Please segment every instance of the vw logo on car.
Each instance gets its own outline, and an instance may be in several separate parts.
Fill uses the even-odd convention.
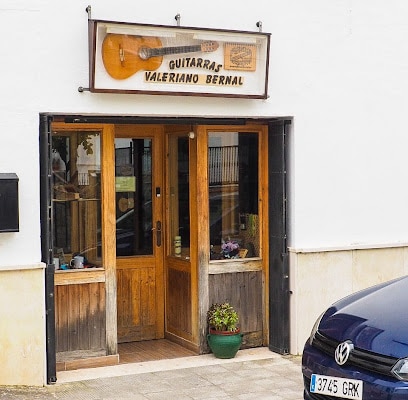
[[[353,343],[350,341],[346,341],[341,343],[337,346],[337,347],[335,351],[335,360],[338,365],[344,365],[347,361],[354,347]]]

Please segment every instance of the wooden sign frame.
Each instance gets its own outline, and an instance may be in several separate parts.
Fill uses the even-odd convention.
[[[96,93],[128,93],[222,97],[230,97],[264,99],[268,97],[268,78],[270,37],[270,33],[237,31],[141,24],[96,20],[89,20],[90,78],[90,91]]]

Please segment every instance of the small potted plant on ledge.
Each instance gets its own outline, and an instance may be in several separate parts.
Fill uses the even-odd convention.
[[[221,253],[223,257],[223,258],[228,259],[235,258],[239,258],[239,244],[238,242],[234,240],[229,239],[225,241],[222,241],[221,248]]]
[[[207,319],[209,327],[209,333],[207,336],[207,340],[210,348],[217,358],[234,358],[242,343],[242,335],[238,326],[239,318],[238,314],[234,308],[227,302],[221,304],[217,303],[212,304],[207,313]]]

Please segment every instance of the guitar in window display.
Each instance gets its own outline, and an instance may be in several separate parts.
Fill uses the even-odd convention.
[[[219,46],[217,42],[211,41],[207,41],[193,45],[187,45],[171,47],[163,47],[160,38],[118,34],[107,34],[104,39],[102,45],[102,58],[104,66],[107,72],[112,78],[120,80],[126,79],[133,75],[139,71],[153,71],[158,69],[161,65],[165,55],[205,52],[212,52],[217,50]]]

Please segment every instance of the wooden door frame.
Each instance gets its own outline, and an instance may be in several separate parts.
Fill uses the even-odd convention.
[[[106,355],[114,355],[118,353],[117,340],[117,312],[115,243],[111,241],[115,239],[115,219],[114,215],[115,205],[114,155],[114,126],[110,124],[93,124],[83,123],[69,124],[61,122],[52,122],[52,130],[69,132],[80,131],[101,131],[101,188],[102,250],[102,264],[103,270],[91,271],[77,271],[71,274],[59,274],[55,276],[55,283],[58,284],[105,282],[106,332]]]
[[[209,306],[209,283],[210,267],[209,251],[210,245],[209,241],[208,178],[208,132],[249,132],[258,133],[259,143],[258,141],[259,199],[259,212],[262,234],[260,238],[261,252],[259,260],[247,261],[237,268],[261,269],[264,282],[262,292],[263,314],[263,330],[262,335],[264,344],[268,342],[268,322],[269,318],[268,305],[269,288],[268,283],[269,278],[268,230],[268,161],[267,154],[268,130],[266,124],[252,124],[248,125],[198,125],[192,126],[190,131],[194,132],[194,140],[190,140],[190,199],[196,199],[190,202],[190,227],[191,235],[190,239],[191,285],[191,316],[192,332],[191,336],[185,336],[177,337],[173,335],[171,339],[199,353],[206,353],[207,313]],[[178,127],[173,127],[165,131],[167,135],[184,129]],[[224,264],[226,273],[231,271],[231,266]],[[166,262],[174,265],[174,260],[170,257]],[[171,245],[169,236],[166,241]]]
[[[269,320],[268,300],[269,296],[269,271],[268,234],[268,148],[268,126],[263,124],[233,125],[198,125],[197,130],[197,152],[200,156],[197,162],[197,169],[199,173],[196,180],[196,212],[208,230],[209,222],[208,197],[208,132],[249,132],[258,133],[259,137],[258,149],[259,157],[258,161],[259,179],[258,197],[259,201],[259,218],[261,222],[262,233],[260,237],[260,261],[262,266],[263,286],[262,294],[263,302],[263,342],[268,344]],[[195,266],[197,273],[197,294],[198,298],[197,317],[197,327],[199,335],[201,353],[207,346],[207,312],[209,308],[209,278],[211,265],[208,248],[210,248],[209,233],[201,236],[197,248],[198,259]],[[223,270],[218,270],[217,274],[223,272],[227,273],[232,271],[230,264],[224,264]],[[248,264],[248,268],[260,268],[256,259],[252,264]]]
[[[165,168],[166,176],[166,191],[167,193],[165,206],[167,226],[166,233],[166,242],[165,269],[166,285],[169,283],[169,270],[190,274],[189,280],[191,299],[191,306],[188,311],[185,307],[182,312],[188,312],[187,316],[191,325],[191,332],[179,328],[181,327],[170,326],[167,314],[165,330],[165,337],[197,353],[200,353],[199,342],[199,330],[197,316],[197,312],[199,300],[197,293],[198,293],[197,265],[197,236],[198,227],[197,218],[193,217],[197,215],[196,204],[192,199],[196,199],[196,185],[195,185],[197,174],[197,142],[195,139],[197,136],[197,127],[190,124],[178,124],[166,125],[164,122],[163,126],[166,138],[165,148],[166,160]],[[171,174],[176,171],[170,171],[169,165],[171,156],[170,145],[170,136],[180,137],[184,136],[189,138],[189,144],[188,148],[189,154],[189,196],[190,202],[189,206],[190,216],[190,246],[189,259],[179,259],[170,254],[173,245],[171,233],[170,202],[169,195],[171,192],[169,185],[171,178]],[[166,287],[166,309],[172,306],[168,300],[171,288]]]
[[[119,138],[150,138],[154,140],[153,144],[152,165],[154,169],[154,177],[161,176],[161,182],[160,205],[154,208],[154,213],[152,216],[152,222],[154,225],[160,215],[162,226],[162,237],[166,231],[166,220],[164,216],[165,183],[164,176],[164,154],[163,156],[164,140],[163,125],[120,124],[115,126],[114,139]],[[155,258],[160,258],[159,262],[156,261],[156,275],[160,277],[156,282],[156,330],[155,334],[156,338],[164,338],[164,332],[165,295],[164,282],[164,269],[165,245],[166,241],[162,238],[162,246],[158,249],[154,238],[153,245]],[[130,266],[130,265],[135,258],[115,260],[115,264],[120,263],[126,266]],[[153,160],[160,160],[160,171],[155,171],[156,167]],[[155,184],[152,188],[152,199],[155,195]],[[116,212],[113,209],[113,218]],[[115,147],[113,139],[113,152]],[[157,181],[155,177],[153,184]],[[113,165],[114,163],[114,154],[113,156]]]

